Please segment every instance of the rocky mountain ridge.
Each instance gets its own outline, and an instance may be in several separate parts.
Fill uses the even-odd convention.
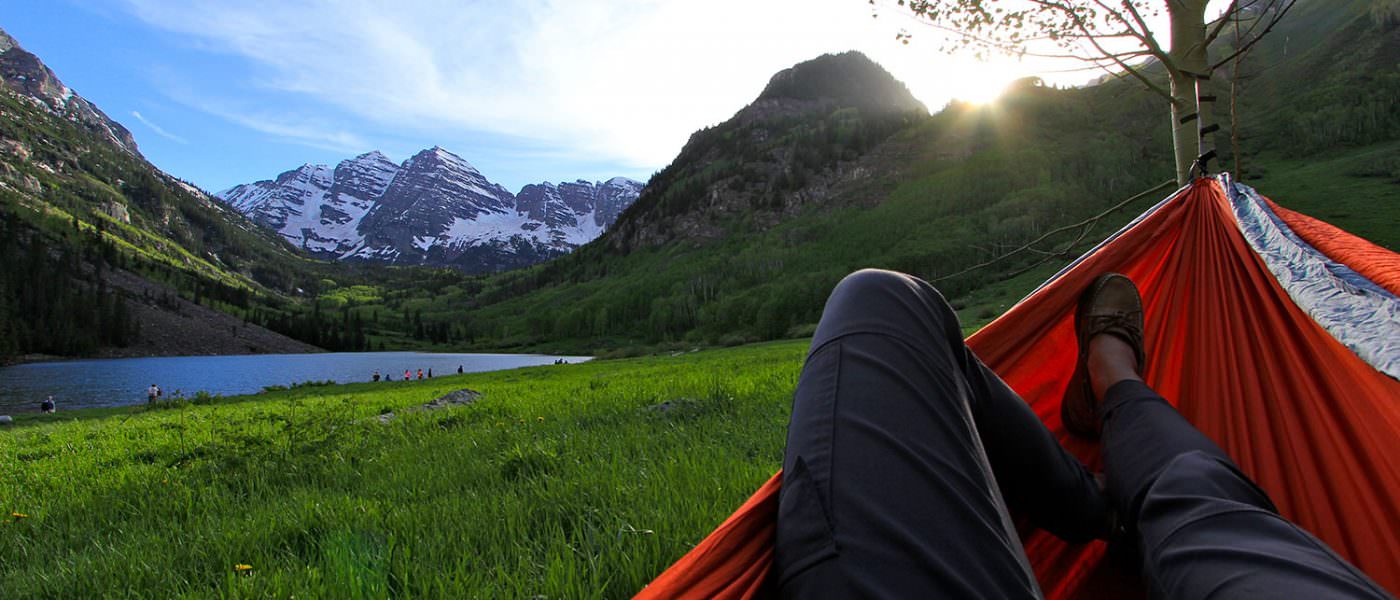
[[[335,166],[307,164],[279,175],[276,179],[238,185],[217,193],[216,197],[310,253],[325,258],[450,266],[469,271],[494,271],[520,267],[566,253],[601,235],[640,194],[642,183],[619,176],[602,182],[541,183],[524,186],[517,195],[490,181],[466,160],[438,146],[420,151],[398,165],[376,150],[344,161]]]
[[[755,100],[724,122],[695,132],[672,162],[653,177],[633,208],[623,213],[602,244],[621,254],[638,248],[659,247],[676,241],[701,246],[733,235],[737,231],[749,233],[765,230],[808,209],[828,209],[833,198],[852,200],[881,195],[873,186],[877,174],[904,163],[897,156],[885,161],[859,161],[894,132],[929,116],[927,107],[911,94],[906,85],[859,51],[822,55],[776,73]]]
[[[0,340],[0,364],[21,356],[135,356],[218,353],[229,354],[315,351],[317,347],[284,335],[292,332],[319,344],[319,336],[307,334],[306,319],[287,314],[295,294],[321,280],[291,246],[191,185],[157,169],[140,154],[130,132],[65,84],[37,57],[0,30],[0,243]]]
[[[80,124],[87,129],[134,156],[141,157],[135,141],[129,130],[109,117],[93,104],[62,83],[55,74],[38,57],[22,48],[14,38],[0,29],[0,83],[49,112]]]

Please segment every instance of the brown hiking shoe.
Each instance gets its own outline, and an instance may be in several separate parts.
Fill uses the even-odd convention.
[[[1141,298],[1134,283],[1126,276],[1116,273],[1107,273],[1096,278],[1080,297],[1075,316],[1075,328],[1079,351],[1076,369],[1062,401],[1061,412],[1062,421],[1069,432],[1080,437],[1095,439],[1099,437],[1102,425],[1098,411],[1098,400],[1094,397],[1087,367],[1090,340],[1096,335],[1107,334],[1120,338],[1134,350],[1138,374],[1142,372],[1145,359],[1143,339],[1143,311]]]

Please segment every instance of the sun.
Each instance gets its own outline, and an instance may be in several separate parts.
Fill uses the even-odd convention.
[[[992,103],[1016,80],[1026,75],[1026,65],[1013,61],[981,61],[972,59],[950,60],[945,58],[937,63],[936,67],[922,69],[908,81],[912,91],[922,98],[933,101],[931,105],[939,105],[948,100],[955,100],[979,105]]]
[[[1015,64],[1005,64],[994,62],[969,60],[958,64],[962,68],[954,70],[958,73],[948,83],[950,97],[974,104],[988,104],[999,98],[1009,85],[1021,75]]]
[[[988,104],[998,99],[1014,79],[986,76],[980,76],[965,80],[961,86],[952,94],[953,98],[974,104]]]

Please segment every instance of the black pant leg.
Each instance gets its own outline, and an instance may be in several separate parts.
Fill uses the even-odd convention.
[[[845,322],[854,329],[900,326],[900,318],[920,324],[916,331],[934,338],[933,343],[950,348],[969,389],[968,401],[977,430],[1001,492],[1012,512],[1029,516],[1034,525],[1070,542],[1084,542],[1106,534],[1108,503],[1093,476],[1077,458],[1064,449],[1026,402],[965,345],[957,315],[940,293],[929,283],[903,274],[882,272],[899,291],[910,290],[920,299],[917,303],[901,303],[902,307],[915,308],[932,313],[911,318],[899,310],[866,310],[856,317],[847,316]]]
[[[888,272],[863,270],[842,280],[828,301],[796,390],[784,464],[784,483],[780,497],[774,572],[784,597],[1036,597],[1038,589],[1004,510],[968,407],[969,391],[957,355],[943,340],[942,314],[911,278]]]
[[[968,359],[967,379],[973,390],[973,414],[990,462],[1005,499],[1013,512],[1029,516],[1033,524],[1064,540],[1074,543],[1084,542],[1107,535],[1109,502],[1097,482],[1081,461],[1064,449],[1026,402],[964,346]]]
[[[1168,463],[1180,455],[1193,451],[1226,462],[1230,461],[1225,452],[1191,425],[1168,403],[1141,381],[1123,381],[1112,386],[1105,394],[1100,410],[1104,420],[1104,432],[1102,439],[1105,468],[1111,497],[1121,518],[1128,524],[1136,522],[1144,494]]]
[[[1128,523],[1136,526],[1149,586],[1155,597],[1181,599],[1208,598],[1388,598],[1383,590],[1312,535],[1280,516],[1265,492],[1248,479],[1219,447],[1194,428],[1168,403],[1140,381],[1116,383],[1105,395],[1103,444],[1110,494]]]
[[[1103,503],[1088,472],[1059,445],[1020,398],[966,349],[953,310],[929,284],[898,273],[866,270],[847,277],[831,294],[798,385],[788,441],[778,527],[776,576],[786,596],[979,597],[1028,597],[1039,593],[998,491],[998,478],[1016,481],[1000,485],[1026,495],[1039,486],[1040,496],[1079,496],[1090,508],[1063,512],[1048,520],[1073,533],[1102,523]]]

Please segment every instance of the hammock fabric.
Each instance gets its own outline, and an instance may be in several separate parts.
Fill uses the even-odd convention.
[[[1400,326],[1400,255],[1263,199],[1251,189],[1222,179],[1199,179],[1171,196],[1066,268],[966,343],[1022,396],[1065,445],[1093,467],[1099,464],[1098,446],[1067,436],[1059,419],[1059,403],[1074,367],[1073,307],[1081,290],[1100,272],[1125,272],[1141,288],[1146,314],[1147,382],[1233,457],[1243,470],[1268,492],[1283,515],[1313,533],[1392,593],[1400,594]],[[637,594],[637,598],[748,598],[771,593],[764,585],[772,560],[780,471],[709,536]],[[1071,546],[1042,531],[1022,531],[1025,549],[1047,598],[1102,597],[1109,582],[1136,581],[1123,573],[1122,561],[1106,560],[1103,542]]]

